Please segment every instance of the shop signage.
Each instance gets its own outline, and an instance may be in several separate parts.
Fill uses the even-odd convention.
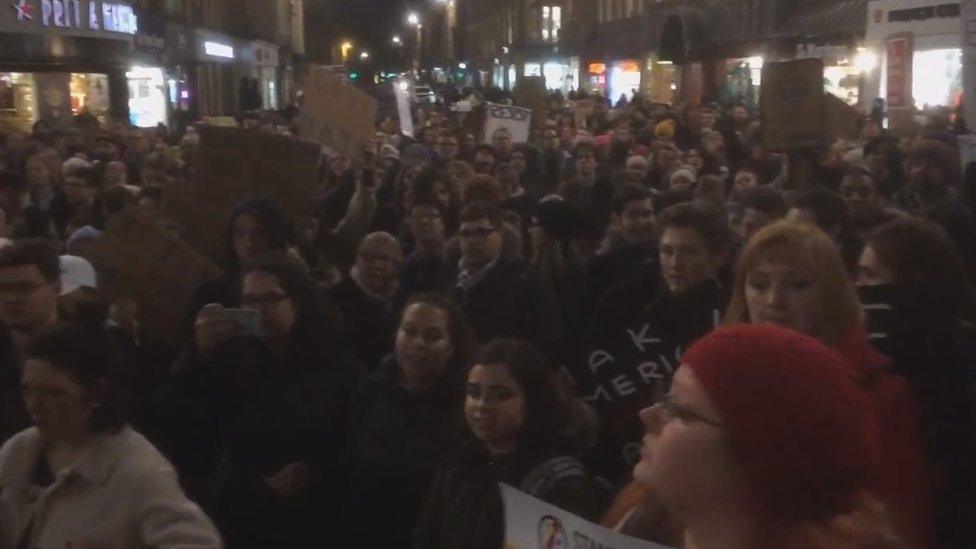
[[[233,59],[235,55],[234,47],[230,45],[212,41],[204,41],[204,50],[207,55],[229,59]]]
[[[889,37],[886,42],[887,58],[887,102],[889,108],[905,108],[912,107],[912,66],[914,49],[913,44],[913,36],[909,34],[897,34]]]
[[[848,47],[837,45],[818,45],[817,44],[797,44],[796,59],[818,58],[823,59],[843,59],[850,56],[850,51]]]
[[[138,19],[132,7],[122,3],[93,0],[15,0],[10,3],[14,19],[23,28],[15,30],[27,29],[29,25],[38,25],[52,29],[62,29],[69,31],[92,32],[96,33],[101,31],[125,35],[135,35],[138,30]]]
[[[955,18],[960,16],[961,11],[961,7],[959,3],[953,3],[949,4],[944,4],[897,10],[892,10],[888,12],[888,22],[906,22],[919,21],[936,18]]]

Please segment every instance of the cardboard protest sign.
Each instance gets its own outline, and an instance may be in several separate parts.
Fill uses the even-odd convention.
[[[362,150],[363,143],[375,137],[375,123],[378,107],[376,100],[353,86],[342,83],[341,76],[336,73],[320,67],[312,67],[308,77],[304,101],[299,118],[299,134],[302,138],[319,143],[332,149],[349,158],[356,158]]]
[[[531,111],[531,122],[530,129],[533,131],[542,131],[545,127],[548,109],[547,90],[544,77],[539,76],[535,77],[525,77],[520,80],[514,92],[514,101],[516,106],[522,107]]]
[[[531,112],[527,109],[503,105],[488,103],[486,110],[486,117],[484,129],[484,141],[491,144],[493,135],[498,129],[507,128],[512,134],[513,143],[528,142]]]
[[[819,59],[805,59],[801,60],[767,64],[762,71],[762,85],[760,103],[762,118],[763,146],[771,150],[778,151],[822,146],[824,136],[824,110],[823,61]]]
[[[668,549],[664,546],[630,537],[590,522],[522,492],[508,485],[500,483],[505,517],[505,534],[504,549],[520,549],[555,548],[566,549],[574,547],[617,549]]]
[[[182,343],[194,293],[201,284],[220,276],[221,271],[213,262],[193,249],[168,230],[152,221],[140,218],[134,210],[130,209],[112,219],[96,246],[93,261],[100,275],[100,289],[111,299],[133,299],[139,306],[139,321],[149,334],[160,342],[176,345]]]
[[[288,137],[274,135],[254,130],[205,126],[197,126],[200,142],[194,179],[191,183],[165,188],[162,209],[165,216],[177,222],[183,230],[185,240],[195,248],[211,257],[223,257],[226,226],[234,205],[248,198],[266,198],[275,201],[286,216],[296,219],[310,214],[312,209],[311,197],[317,187],[320,150],[318,145]]]
[[[830,93],[825,93],[824,97],[825,123],[825,136],[828,143],[841,139],[856,139],[858,132],[858,126],[863,117],[862,113],[857,109],[849,105],[836,96]]]

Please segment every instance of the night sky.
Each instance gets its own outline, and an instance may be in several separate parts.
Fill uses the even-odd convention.
[[[407,0],[305,0],[310,27],[308,31],[315,31],[332,44],[341,37],[351,39],[359,46],[365,46],[379,64],[392,62],[398,54],[391,44],[391,37],[395,34],[407,35],[408,30],[405,24],[405,16],[411,6],[419,6],[419,2],[411,2]]]

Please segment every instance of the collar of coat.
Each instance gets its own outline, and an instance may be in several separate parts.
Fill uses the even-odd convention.
[[[93,485],[100,486],[105,484],[122,456],[130,427],[125,426],[118,433],[97,435],[89,444],[85,452],[78,461],[63,474],[74,476],[85,480]],[[4,462],[0,471],[0,487],[27,487],[30,483],[37,461],[41,456],[42,442],[40,432],[35,426],[15,436],[4,450]]]

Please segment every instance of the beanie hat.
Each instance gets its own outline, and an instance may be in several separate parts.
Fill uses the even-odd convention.
[[[66,249],[70,250],[78,242],[86,240],[98,240],[103,234],[103,232],[89,225],[86,225],[75,230],[69,237],[66,242]]]
[[[68,255],[61,255],[59,259],[61,273],[60,277],[61,295],[66,295],[82,287],[97,288],[97,279],[95,270],[88,261],[80,257]]]
[[[681,167],[672,172],[669,179],[670,182],[674,182],[678,178],[683,177],[687,179],[692,183],[694,183],[697,181],[697,177],[693,170],[685,167]]]
[[[418,143],[413,143],[405,148],[401,157],[404,162],[415,161],[420,161],[429,167],[432,163],[432,155],[430,150],[425,145]]]
[[[379,158],[382,160],[392,159],[393,160],[400,160],[400,153],[397,148],[392,145],[388,144],[384,144],[381,148],[379,152]]]
[[[672,140],[676,131],[676,125],[674,121],[669,119],[656,124],[654,128],[654,137],[660,140]]]
[[[698,341],[682,356],[682,363],[690,368],[721,416],[731,449],[742,465],[755,492],[760,510],[788,520],[819,520],[852,511],[859,493],[868,487],[869,477],[878,455],[878,430],[868,398],[857,386],[853,370],[841,356],[812,337],[770,324],[745,324],[720,328]]]

